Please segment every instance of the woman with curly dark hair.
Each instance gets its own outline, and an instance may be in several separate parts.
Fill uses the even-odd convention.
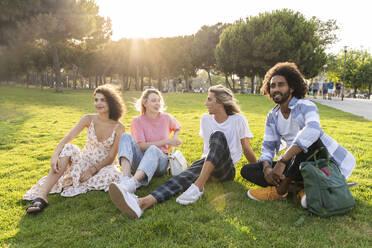
[[[24,200],[33,200],[32,204],[25,210],[29,213],[41,212],[48,204],[47,195],[51,193],[60,193],[65,197],[70,197],[93,190],[102,190],[107,191],[110,183],[118,181],[121,173],[118,167],[118,162],[116,158],[120,137],[125,130],[124,126],[119,120],[126,109],[120,96],[112,87],[103,85],[97,88],[94,92],[94,104],[97,114],[90,114],[84,115],[71,131],[60,141],[51,158],[51,168],[48,175],[39,180],[23,197]],[[69,143],[85,128],[87,128],[87,142],[82,152],[77,146]]]

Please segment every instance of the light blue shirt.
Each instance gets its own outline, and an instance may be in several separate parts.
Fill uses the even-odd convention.
[[[314,142],[320,138],[331,156],[337,164],[341,172],[346,178],[350,176],[355,166],[356,162],[354,156],[332,138],[322,131],[320,123],[318,110],[315,104],[309,100],[292,98],[288,106],[291,110],[291,118],[299,125],[300,129],[292,144],[301,148],[306,154],[309,148]],[[281,143],[281,138],[277,129],[278,121],[278,111],[280,110],[279,106],[276,106],[268,113],[265,126],[265,132],[262,145],[261,156],[259,161],[272,161],[279,151]]]

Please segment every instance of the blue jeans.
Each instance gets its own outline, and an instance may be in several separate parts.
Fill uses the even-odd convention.
[[[147,178],[143,179],[140,183],[145,186],[148,185],[154,175],[159,176],[163,175],[167,172],[168,164],[168,156],[161,150],[156,146],[152,145],[143,153],[142,153],[133,137],[129,134],[124,133],[120,138],[119,145],[119,150],[118,154],[120,164],[121,162],[121,158],[125,158],[129,161],[132,173],[138,170],[142,170],[146,174]]]

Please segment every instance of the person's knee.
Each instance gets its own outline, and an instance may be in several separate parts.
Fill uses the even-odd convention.
[[[246,165],[245,165],[241,168],[240,173],[242,177],[250,181],[253,176],[253,175],[257,174],[258,166],[257,164],[248,164]]]
[[[145,152],[145,154],[160,154],[161,150],[156,146],[154,145],[150,145],[152,146],[149,146]]]
[[[227,145],[227,142],[226,137],[224,133],[220,131],[216,131],[212,133],[210,137],[210,141],[209,139],[210,144],[216,143],[223,144]]]
[[[243,178],[247,178],[249,174],[249,166],[247,165],[245,165],[241,168],[240,173]]]

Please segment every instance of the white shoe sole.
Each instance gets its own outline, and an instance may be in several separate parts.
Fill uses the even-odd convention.
[[[134,219],[135,218],[139,218],[136,213],[136,212],[131,209],[127,203],[123,195],[123,194],[119,188],[115,183],[111,183],[109,187],[109,194],[112,201],[115,205],[122,213],[130,218]]]
[[[182,205],[188,205],[194,203],[190,201],[179,200],[177,197],[176,202]]]
[[[250,194],[250,190],[248,190],[247,193],[248,197],[253,200],[259,201],[261,201],[257,199]]]
[[[306,194],[301,198],[301,206],[306,209],[307,209]]]

